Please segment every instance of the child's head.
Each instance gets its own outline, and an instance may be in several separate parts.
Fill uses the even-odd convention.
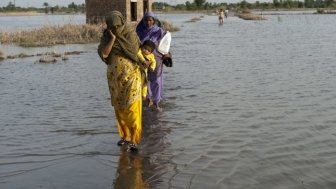
[[[143,54],[147,55],[152,53],[156,47],[155,43],[150,40],[146,40],[146,42],[145,40],[141,46],[141,49]]]

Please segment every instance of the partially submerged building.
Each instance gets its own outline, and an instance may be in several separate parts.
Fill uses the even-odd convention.
[[[86,23],[89,24],[93,24],[100,23],[105,21],[105,15],[109,12],[113,10],[115,10],[119,11],[125,16],[127,21],[133,22],[137,22],[141,20],[145,12],[150,11],[151,11],[152,4],[152,0],[85,0],[86,8]]]

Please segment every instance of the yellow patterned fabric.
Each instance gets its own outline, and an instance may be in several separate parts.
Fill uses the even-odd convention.
[[[138,64],[138,60],[137,53],[139,49],[140,42],[136,33],[126,22],[122,14],[117,11],[111,11],[106,18],[107,27],[102,37],[98,47],[98,53],[101,58],[107,65],[107,77],[109,90],[111,97],[111,103],[115,111],[117,125],[119,132],[120,138],[128,141],[134,144],[140,144],[142,125],[142,100],[141,96],[142,88],[142,83],[141,70]]]
[[[136,101],[141,99],[141,74],[140,69],[138,65],[133,63],[128,59],[122,57],[122,56],[115,55],[110,57],[112,58],[111,63],[107,67],[107,77],[109,89],[111,97],[112,105],[116,109],[125,109],[129,107]]]
[[[141,139],[142,123],[142,100],[141,96],[142,86],[141,72],[139,66],[128,59],[122,57],[122,56],[115,55],[110,57],[112,58],[111,64],[107,65],[107,77],[109,89],[111,97],[111,102],[114,107],[115,111],[117,125],[120,137],[130,141],[135,144],[139,144]]]
[[[143,55],[141,50],[140,48],[137,54],[138,57],[141,62],[144,62],[146,59],[151,62],[150,67],[152,71],[155,70],[156,66],[156,61],[153,53],[147,55]],[[142,96],[144,98],[146,98],[147,94],[147,90],[148,76],[148,68],[141,67],[141,68],[143,71],[143,79]]]

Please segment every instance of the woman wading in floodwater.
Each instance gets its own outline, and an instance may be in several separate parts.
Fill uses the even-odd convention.
[[[161,111],[159,104],[161,100],[162,96],[163,86],[163,65],[162,63],[164,56],[161,54],[155,49],[153,52],[156,62],[156,67],[154,71],[148,71],[148,75],[149,85],[147,94],[147,98],[149,107],[152,102],[156,108]],[[149,40],[153,41],[157,47],[165,32],[159,25],[158,20],[152,12],[147,12],[137,26],[136,31],[142,43],[143,41]],[[170,55],[165,55],[166,57]]]
[[[107,29],[105,30],[98,48],[98,53],[101,58],[107,65],[107,77],[112,106],[114,107],[119,134],[121,139],[117,144],[121,146],[128,143],[128,149],[132,151],[138,151],[138,144],[140,143],[142,127],[142,84],[140,68],[138,64],[139,61],[137,55],[140,46],[140,42],[138,37],[132,26],[126,23],[125,19],[121,13],[117,11],[111,11],[106,18]]]

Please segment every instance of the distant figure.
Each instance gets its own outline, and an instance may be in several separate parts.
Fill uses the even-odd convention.
[[[228,16],[228,12],[230,12],[226,9],[224,12],[225,18],[229,17]]]
[[[155,43],[150,40],[145,40],[147,41],[144,41],[139,50],[137,55],[140,61],[143,70],[144,75],[143,79],[142,92],[142,96],[143,100],[146,100],[147,93],[148,75],[148,69],[152,72],[155,70],[156,66],[156,61],[153,52],[154,51],[156,47]]]
[[[222,24],[224,23],[224,13],[223,9],[220,9],[219,14],[218,12],[219,19],[219,23]]]

